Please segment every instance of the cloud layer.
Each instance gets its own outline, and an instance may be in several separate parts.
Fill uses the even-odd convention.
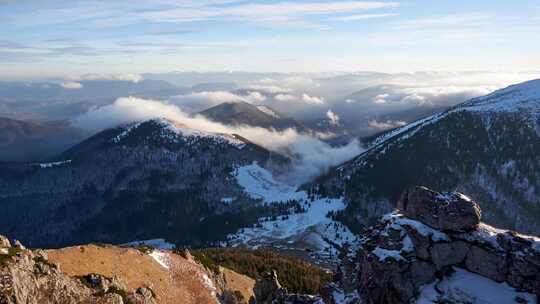
[[[320,174],[329,168],[360,154],[361,149],[357,141],[353,141],[347,145],[337,147],[333,147],[314,137],[298,133],[294,128],[279,132],[262,128],[245,126],[237,127],[231,127],[210,121],[201,116],[190,116],[175,105],[168,102],[144,99],[132,97],[118,98],[113,104],[107,105],[83,114],[73,121],[76,126],[86,129],[99,130],[131,122],[163,117],[180,122],[190,128],[207,132],[233,134],[238,134],[253,142],[273,151],[293,157],[295,170],[285,176],[290,181],[298,185]]]

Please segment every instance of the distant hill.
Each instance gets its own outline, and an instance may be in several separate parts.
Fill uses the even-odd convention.
[[[69,147],[78,143],[92,134],[90,132],[72,126],[68,121],[47,121],[49,122],[16,120],[3,117],[0,117],[0,160],[7,161],[17,161],[44,160],[60,153]]]
[[[306,127],[301,123],[291,118],[285,117],[273,109],[267,106],[259,106],[244,102],[226,102],[200,112],[198,113],[213,121],[228,125],[236,126],[243,125],[266,128],[273,128],[277,130],[283,130],[289,128],[293,128],[301,132],[306,131]]]

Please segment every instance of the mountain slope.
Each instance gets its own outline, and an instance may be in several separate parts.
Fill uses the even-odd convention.
[[[87,137],[90,136],[89,132],[73,127],[68,121],[52,121],[48,122],[16,120],[2,117],[0,117],[0,160],[9,161],[18,161],[39,160],[47,158],[57,154]]]
[[[284,117],[276,111],[266,106],[258,106],[243,102],[226,102],[200,112],[199,114],[204,116],[212,120],[223,124],[236,126],[243,125],[266,128],[273,128],[277,130],[283,130],[289,128],[293,128],[299,131],[304,131],[305,127],[300,123],[291,118]]]
[[[156,119],[107,130],[99,133],[60,155],[54,162],[46,163],[0,164],[0,205],[3,211],[0,215],[0,231],[10,236],[24,241],[32,246],[59,246],[94,241],[123,243],[138,239],[165,238],[180,245],[198,246],[218,241],[239,228],[248,225],[259,216],[263,216],[268,209],[262,202],[247,195],[234,177],[236,168],[256,162],[265,168],[278,168],[288,166],[288,160],[236,135],[208,133],[198,131],[168,120]]]
[[[439,114],[434,115],[389,132],[374,140],[370,149],[354,159],[334,169],[311,186],[312,190],[321,194],[345,195],[348,205],[346,211],[341,214],[341,219],[351,226],[368,223],[373,218],[391,209],[398,198],[401,190],[419,184],[448,191],[459,190],[482,202],[486,222],[507,228],[538,234],[540,230],[540,160],[538,156],[540,149],[540,80],[533,80],[497,91],[486,96],[473,99]]]

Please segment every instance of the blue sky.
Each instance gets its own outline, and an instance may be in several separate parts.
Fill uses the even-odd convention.
[[[358,71],[407,72],[425,70],[537,70],[540,66],[540,2],[536,0],[514,1],[499,0],[453,1],[414,0],[404,1],[315,1],[160,0],[102,1],[30,1],[0,0],[0,76],[17,78],[79,75],[86,73],[141,73],[145,72],[238,70],[247,71],[314,72],[329,71]]]

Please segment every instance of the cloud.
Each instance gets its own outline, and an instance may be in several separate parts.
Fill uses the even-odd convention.
[[[126,73],[124,74],[87,74],[76,76],[72,76],[67,78],[70,80],[77,81],[88,81],[105,80],[124,81],[128,81],[136,83],[142,80],[143,78],[141,75],[137,74],[130,73]]]
[[[278,94],[274,96],[274,100],[275,99],[278,101],[293,101],[298,99],[299,98],[295,96],[290,94]]]
[[[165,101],[150,100],[132,97],[118,98],[114,103],[90,111],[80,116],[73,121],[74,125],[85,129],[100,130],[122,124],[156,118],[167,118],[178,122],[192,129],[207,132],[217,133],[236,134],[240,135],[255,143],[273,151],[292,156],[295,170],[285,177],[298,185],[320,174],[330,168],[359,154],[362,150],[356,140],[346,145],[335,148],[314,137],[299,133],[292,128],[281,132],[257,127],[230,127],[209,120],[201,116],[190,116],[175,105]]]
[[[301,100],[306,103],[313,104],[324,104],[324,98],[317,97],[315,96],[311,96],[305,93],[303,93],[301,97]]]
[[[373,129],[375,129],[379,131],[382,131],[392,129],[406,125],[407,123],[403,121],[393,121],[389,120],[385,121],[378,121],[375,119],[369,121],[368,126]]]
[[[329,110],[326,112],[326,116],[329,120],[332,125],[339,126],[340,122],[340,117],[331,110]]]
[[[266,96],[257,91],[249,92],[245,95],[237,94],[227,91],[205,91],[201,92],[196,92],[189,94],[171,97],[170,101],[184,110],[190,112],[197,112],[220,104],[226,102],[246,102],[252,104],[259,104],[266,100]]]
[[[388,13],[384,14],[368,14],[352,15],[337,17],[331,18],[331,20],[340,21],[353,21],[371,19],[383,18],[388,17],[397,16],[400,14],[392,13]]]
[[[81,83],[75,82],[64,82],[60,84],[61,87],[67,89],[79,89],[83,88],[83,85]]]
[[[296,27],[312,27],[318,25],[305,19],[311,15],[322,15],[345,14],[364,10],[399,7],[399,2],[355,1],[313,2],[289,2],[267,3],[244,3],[236,5],[214,7],[216,6],[200,6],[196,8],[190,7],[183,7],[149,11],[143,13],[139,16],[150,21],[169,22],[182,22],[197,21],[215,19],[227,19],[244,20],[272,25],[284,26],[284,24]]]

